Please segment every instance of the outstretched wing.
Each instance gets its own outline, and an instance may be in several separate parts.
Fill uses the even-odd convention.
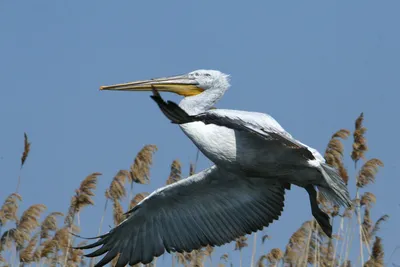
[[[158,105],[167,118],[171,120],[174,123],[181,124],[200,121],[206,124],[213,124],[230,128],[235,130],[248,132],[270,141],[277,141],[287,147],[289,147],[295,150],[307,159],[311,160],[315,159],[315,156],[319,157],[321,155],[315,155],[316,150],[311,149],[295,139],[289,134],[271,117],[265,114],[252,112],[238,111],[234,110],[214,109],[195,115],[190,115],[175,103],[171,101],[165,102],[157,91],[153,87],[153,94],[152,98]]]
[[[95,266],[104,266],[119,254],[116,266],[134,265],[141,262],[146,264],[152,261],[154,256],[159,256],[166,251],[189,252],[207,245],[215,246],[224,244],[234,240],[239,237],[261,229],[280,217],[284,204],[284,196],[285,190],[283,185],[273,184],[266,179],[258,178],[243,178],[219,169],[214,166],[195,175],[155,191],[129,212],[129,217],[119,225],[103,236],[95,243],[78,248],[87,249],[102,246],[95,251],[85,256],[93,257],[108,253]]]

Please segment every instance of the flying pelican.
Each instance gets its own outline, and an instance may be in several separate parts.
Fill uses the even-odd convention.
[[[305,188],[309,195],[313,215],[325,233],[331,238],[332,230],[328,215],[318,207],[315,186],[329,200],[338,205],[350,207],[351,203],[347,187],[335,169],[329,167],[319,152],[295,139],[288,133],[269,115],[260,113],[212,108],[229,87],[228,75],[215,70],[197,70],[184,75],[140,81],[101,87],[101,90],[134,91],[153,91],[153,98],[164,113],[173,123],[177,123],[203,154],[211,160],[215,165],[183,180],[156,190],[127,213],[128,217],[119,225],[104,235],[98,237],[99,241],[79,248],[86,249],[102,246],[86,256],[93,257],[108,253],[95,266],[103,266],[119,255],[116,266],[134,265],[140,262],[146,264],[165,252],[187,252],[208,245],[212,246],[225,244],[241,236],[261,229],[279,218],[283,210],[285,189],[290,189],[291,184]],[[158,91],[175,93],[184,97],[179,105],[162,99]]]

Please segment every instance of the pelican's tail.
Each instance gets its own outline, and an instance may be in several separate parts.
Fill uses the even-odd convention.
[[[324,197],[328,200],[337,205],[346,207],[350,207],[352,204],[350,197],[349,192],[346,185],[343,180],[334,168],[331,167],[325,163],[321,163],[319,168],[324,178],[328,185],[328,187],[318,187],[319,190]]]

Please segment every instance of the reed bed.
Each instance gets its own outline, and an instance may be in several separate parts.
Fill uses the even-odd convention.
[[[291,236],[285,248],[272,248],[273,240],[267,235],[253,235],[253,244],[249,246],[248,236],[239,237],[234,243],[233,251],[220,255],[215,255],[214,248],[209,246],[188,253],[174,253],[170,263],[163,262],[163,266],[242,266],[242,250],[252,250],[251,265],[255,267],[274,266],[315,266],[328,267],[371,266],[384,266],[384,252],[382,240],[378,235],[381,224],[388,219],[389,215],[384,215],[374,222],[371,217],[377,198],[372,192],[367,191],[368,185],[375,182],[379,168],[383,167],[382,160],[367,157],[368,146],[365,135],[367,130],[364,124],[364,115],[362,114],[356,119],[354,130],[341,129],[331,136],[324,154],[326,161],[338,170],[346,184],[351,183],[355,184],[353,208],[342,210],[319,195],[318,200],[323,210],[331,216],[331,223],[336,227],[332,240],[326,236],[314,219],[304,222]],[[20,203],[24,200],[18,192],[22,181],[21,176],[23,167],[29,157],[31,144],[25,132],[24,137],[24,150],[21,157],[21,169],[18,177],[16,190],[8,195],[0,209],[0,266],[94,266],[96,260],[84,258],[81,250],[71,249],[71,245],[80,245],[76,237],[81,225],[80,214],[94,203],[93,198],[100,173],[92,173],[82,180],[79,186],[72,195],[70,204],[65,213],[58,211],[47,212],[45,204],[32,204],[25,211],[20,211]],[[153,156],[157,149],[156,145],[146,145],[138,153],[129,167],[125,170],[120,170],[110,180],[110,184],[105,193],[105,203],[103,212],[99,217],[99,226],[98,233],[102,233],[103,221],[110,207],[115,226],[125,219],[123,205],[131,209],[147,196],[148,192],[135,192],[135,184],[149,184]],[[183,179],[182,175],[181,164],[177,159],[171,163],[171,170],[165,184],[171,184]],[[267,251],[255,248],[259,238],[272,247]],[[343,141],[351,136],[353,137],[351,152],[345,152]],[[346,160],[354,162],[355,178],[349,177]],[[232,253],[239,253],[239,262],[232,262],[231,257]],[[352,251],[354,242],[358,244],[358,251]],[[146,266],[157,266],[157,258],[151,263]],[[195,164],[190,165],[190,174],[194,172]],[[360,256],[355,261],[351,254]],[[112,266],[118,259],[113,259]]]

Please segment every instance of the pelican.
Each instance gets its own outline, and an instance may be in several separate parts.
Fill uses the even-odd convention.
[[[100,90],[133,91],[153,91],[152,98],[171,122],[176,123],[206,157],[213,162],[213,166],[178,182],[156,190],[128,212],[128,218],[93,243],[79,248],[83,249],[98,248],[93,252],[85,256],[92,257],[98,256],[108,253],[95,266],[103,266],[119,255],[116,266],[133,265],[139,263],[148,263],[165,252],[187,252],[207,245],[218,246],[232,241],[240,236],[260,230],[279,218],[283,210],[285,191],[293,184],[303,188],[308,192],[312,213],[324,232],[331,238],[332,230],[328,215],[319,208],[316,197],[318,191],[335,204],[347,207],[351,205],[349,194],[345,184],[335,169],[327,165],[324,159],[319,152],[295,139],[275,120],[267,114],[243,111],[212,108],[230,86],[228,75],[216,70],[197,70],[184,75],[132,82],[101,87]],[[171,101],[165,102],[158,92],[171,92],[185,97],[178,105]]]

